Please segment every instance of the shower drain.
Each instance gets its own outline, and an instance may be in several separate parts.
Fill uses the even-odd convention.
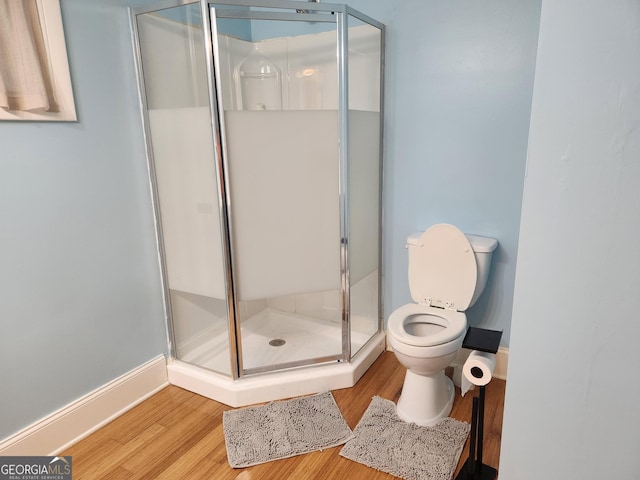
[[[269,345],[277,347],[284,345],[287,342],[283,339],[277,338],[269,341]]]

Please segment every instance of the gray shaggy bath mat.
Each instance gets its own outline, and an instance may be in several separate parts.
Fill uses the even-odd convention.
[[[270,403],[265,405],[226,411],[223,414],[223,428],[229,464],[235,468],[246,467],[278,459],[286,458],[309,452],[321,450],[343,444],[353,437],[352,432],[340,412],[333,396],[329,391],[321,394]]]
[[[445,418],[434,426],[424,427],[402,421],[396,414],[396,407],[394,402],[375,396],[353,432],[355,437],[342,448],[340,455],[349,459],[406,480],[451,480],[470,429],[470,424],[450,418]]]

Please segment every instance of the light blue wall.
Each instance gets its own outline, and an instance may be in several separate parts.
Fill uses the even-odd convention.
[[[454,0],[442,1],[404,0],[399,2],[354,0],[349,5],[385,23],[387,27],[386,71],[384,248],[385,262],[385,319],[395,309],[411,300],[407,279],[406,236],[440,222],[455,224],[465,232],[498,238],[500,246],[494,257],[490,282],[484,295],[467,314],[470,324],[504,330],[503,345],[508,347],[522,193],[539,18],[540,1],[487,0],[483,1]]]
[[[121,2],[100,2],[81,0],[65,0],[61,2],[78,118],[78,123],[2,122],[0,126],[0,374],[0,435],[1,439],[166,351],[161,293],[152,215],[129,34],[128,15]]]
[[[512,480],[539,479],[639,479],[640,425],[638,355],[640,296],[638,292],[640,214],[640,4],[634,0],[610,2],[575,0],[547,0],[543,3],[520,236],[513,319],[513,329],[502,443],[501,478]]]

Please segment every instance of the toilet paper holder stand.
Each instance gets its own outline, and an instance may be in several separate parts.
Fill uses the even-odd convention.
[[[497,469],[483,464],[484,405],[485,403],[485,386],[479,386],[479,395],[473,398],[469,456],[455,480],[493,480],[497,478]],[[483,329],[475,327],[469,327],[463,341],[462,347],[472,350],[476,350],[494,354],[497,353],[502,335],[502,331],[498,331]]]

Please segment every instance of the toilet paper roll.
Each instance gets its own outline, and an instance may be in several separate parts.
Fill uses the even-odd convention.
[[[494,354],[473,350],[463,366],[461,384],[461,390],[463,397],[471,387],[471,385],[480,386],[486,385],[491,381],[493,372],[496,364],[496,359]]]

